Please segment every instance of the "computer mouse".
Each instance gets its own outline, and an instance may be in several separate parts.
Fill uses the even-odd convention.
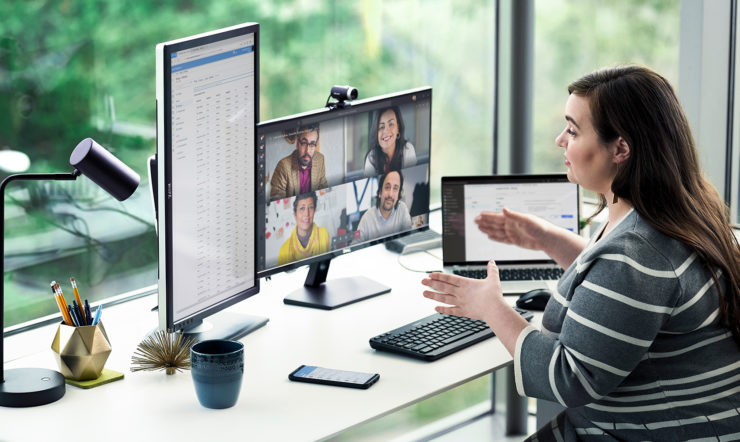
[[[543,311],[552,295],[552,293],[547,289],[541,288],[532,290],[521,295],[516,302],[516,306],[523,309],[532,310]]]

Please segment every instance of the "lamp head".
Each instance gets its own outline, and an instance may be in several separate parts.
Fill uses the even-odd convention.
[[[141,177],[125,164],[91,138],[86,138],[81,141],[73,151],[70,157],[70,165],[90,179],[118,200],[123,201],[132,195],[138,186]]]

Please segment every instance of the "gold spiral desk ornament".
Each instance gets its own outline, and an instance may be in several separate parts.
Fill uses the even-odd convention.
[[[77,327],[67,325],[63,323],[59,325],[51,346],[55,354],[60,371],[65,378],[78,381],[97,379],[100,375],[107,359],[112,350],[109,339],[101,321],[97,324]]]
[[[190,348],[195,342],[194,337],[187,337],[180,333],[170,333],[161,330],[157,330],[145,338],[137,347],[131,361],[132,365],[131,372],[142,371],[148,371],[165,370],[166,374],[171,375],[179,371],[190,369]]]

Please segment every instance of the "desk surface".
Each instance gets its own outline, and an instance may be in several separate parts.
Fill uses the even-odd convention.
[[[137,344],[156,324],[156,296],[149,296],[105,309],[103,318],[113,349],[105,367],[125,373],[124,380],[87,390],[69,386],[62,400],[41,407],[21,409],[0,408],[0,441],[59,440],[77,439],[59,431],[78,427],[72,423],[86,416],[88,436],[100,430],[107,440],[213,440],[214,436],[230,434],[262,440],[313,440],[325,438],[449,389],[511,363],[512,359],[498,339],[490,339],[435,362],[429,363],[375,351],[368,344],[368,338],[433,313],[434,303],[421,295],[423,274],[405,270],[397,263],[398,255],[387,251],[381,244],[333,260],[328,279],[361,273],[393,288],[389,293],[332,311],[326,311],[282,304],[283,295],[304,283],[306,269],[278,275],[263,283],[259,294],[232,307],[229,311],[269,317],[267,325],[241,339],[245,346],[245,372],[240,398],[236,406],[225,410],[212,410],[201,407],[196,398],[189,370],[169,377],[162,372],[130,372],[130,360]],[[6,368],[31,367],[57,368],[50,348],[55,325],[13,336],[6,340]],[[381,379],[367,391],[294,382],[288,381],[287,375],[301,364],[379,373]],[[425,270],[440,268],[441,261],[424,252],[401,257],[405,265]],[[24,348],[33,353],[19,356]],[[439,256],[442,250],[431,251]]]

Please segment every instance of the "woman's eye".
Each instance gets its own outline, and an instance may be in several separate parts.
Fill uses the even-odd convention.
[[[566,132],[572,137],[576,135],[574,131],[572,129],[568,128],[567,130],[566,128]]]

